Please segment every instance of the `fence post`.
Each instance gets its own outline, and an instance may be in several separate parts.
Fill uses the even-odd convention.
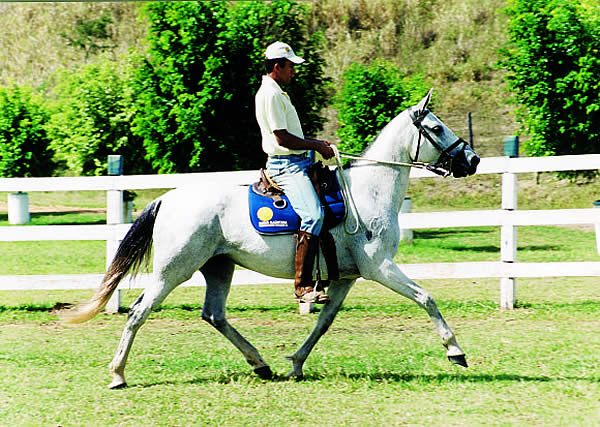
[[[517,259],[517,228],[513,225],[501,225],[501,261],[504,263],[514,263]],[[502,209],[506,211],[513,211],[517,209],[518,179],[516,173],[505,172],[502,176]],[[501,278],[500,288],[500,305],[501,309],[513,309],[517,299],[516,278],[510,277]],[[518,137],[514,136],[504,137],[504,150],[505,156],[514,157],[518,157]]]
[[[313,303],[303,302],[299,302],[299,314],[303,315],[313,313],[316,309],[315,304]]]
[[[400,241],[408,244],[412,244],[414,235],[412,229],[406,229],[402,228],[402,224],[400,224]],[[401,220],[401,213],[409,213],[412,211],[412,202],[410,197],[405,197],[401,206],[401,212],[399,217]]]
[[[111,225],[124,223],[123,201],[123,191],[119,190],[107,190],[107,224]],[[108,175],[123,175],[122,156],[118,155],[108,155]],[[120,240],[107,239],[106,246],[106,266],[109,267],[120,244]],[[119,309],[121,301],[121,294],[118,288],[113,294],[106,307],[107,313],[117,313]]]
[[[600,223],[595,223],[595,232],[597,251],[598,255],[600,255]],[[600,208],[600,200],[597,200],[593,202],[594,208]]]
[[[472,113],[470,112],[468,112],[468,127],[469,139],[469,143],[470,147],[474,149],[473,131],[472,124]]]

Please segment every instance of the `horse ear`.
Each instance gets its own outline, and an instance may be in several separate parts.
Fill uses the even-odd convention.
[[[416,108],[418,112],[419,111],[424,111],[427,107],[429,104],[433,90],[433,88],[431,88],[428,92],[426,96],[420,101]]]

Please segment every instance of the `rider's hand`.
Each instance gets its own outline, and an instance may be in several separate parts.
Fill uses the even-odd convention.
[[[319,146],[317,150],[325,160],[327,160],[333,157],[334,157],[335,153],[331,147],[331,143],[330,143],[326,141],[319,141]]]

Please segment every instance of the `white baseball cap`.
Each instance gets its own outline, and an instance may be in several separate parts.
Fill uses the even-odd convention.
[[[291,61],[296,64],[300,64],[304,62],[304,59],[296,55],[292,49],[288,44],[281,42],[277,41],[268,46],[266,50],[265,55],[267,59],[272,59],[285,58]]]

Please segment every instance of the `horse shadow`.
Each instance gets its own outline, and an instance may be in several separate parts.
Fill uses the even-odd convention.
[[[597,378],[590,378],[562,376],[558,377],[522,375],[509,373],[499,374],[461,374],[457,373],[423,374],[416,374],[392,372],[376,372],[341,374],[337,373],[325,374],[308,373],[300,379],[289,378],[284,375],[275,374],[271,380],[264,380],[245,370],[234,372],[212,376],[198,377],[183,381],[174,381],[168,380],[142,384],[133,384],[132,387],[141,388],[150,388],[165,385],[196,385],[216,383],[221,384],[228,384],[235,382],[263,383],[268,382],[311,382],[316,383],[326,380],[341,380],[348,379],[353,381],[360,380],[366,380],[378,382],[397,383],[433,384],[450,383],[470,383],[474,384],[503,382],[504,383],[541,382],[545,383],[570,381],[585,382],[597,382]]]

